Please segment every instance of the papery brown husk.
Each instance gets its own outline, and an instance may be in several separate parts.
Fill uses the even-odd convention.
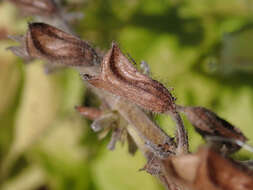
[[[55,62],[64,64],[68,66],[92,66],[95,64],[99,64],[100,60],[95,51],[90,45],[76,37],[61,30],[47,24],[43,23],[29,23],[29,28],[25,38],[25,47],[28,54],[31,58],[38,58],[45,59],[51,62]]]
[[[102,63],[102,67],[101,74],[97,77],[89,76],[85,75],[85,79],[91,84],[98,88],[100,88],[125,98],[138,105],[148,110],[155,112],[159,112],[174,111],[175,109],[174,99],[170,92],[160,83],[152,79],[146,75],[139,72],[123,54],[120,50],[117,44],[113,43],[112,47],[109,51],[104,57]]]
[[[250,170],[243,166],[236,163],[230,159],[224,157],[210,148],[202,148],[195,154],[191,154],[183,156],[174,156],[162,161],[163,168],[166,178],[174,179],[178,185],[184,187],[183,190],[253,190],[253,174]]]
[[[239,140],[243,142],[247,142],[247,139],[241,131],[237,128],[225,120],[223,119],[213,112],[203,107],[183,107],[185,108],[181,108],[187,117],[188,119],[195,128],[197,132],[199,132],[203,137],[210,136],[216,136],[228,139],[232,139]],[[225,144],[226,146],[227,151],[230,153],[234,152],[240,149],[240,146],[237,145],[233,143],[227,142],[217,141],[216,144]]]
[[[103,113],[103,111],[97,108],[93,107],[79,106],[77,106],[75,107],[78,112],[86,118],[92,120],[98,119]]]

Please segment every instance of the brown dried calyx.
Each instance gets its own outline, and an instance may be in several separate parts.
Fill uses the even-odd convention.
[[[82,115],[86,118],[92,120],[94,120],[100,117],[103,113],[103,111],[97,108],[93,107],[80,106],[76,106],[75,109]]]
[[[39,58],[44,59],[51,62],[61,63],[70,66],[92,66],[100,63],[100,59],[95,51],[89,44],[74,36],[52,26],[44,23],[31,23],[28,30],[26,34],[23,38],[19,38],[23,46],[19,47],[13,47],[9,48],[15,54],[24,58],[28,60],[35,58]]]
[[[83,75],[84,79],[94,86],[98,88],[103,89],[112,93],[113,94],[123,97],[140,106],[148,110],[155,112],[162,113],[168,111],[174,112],[175,108],[174,99],[170,92],[161,84],[155,80],[152,79],[146,75],[139,72],[123,54],[117,44],[113,43],[111,48],[108,53],[104,56],[101,67],[101,73],[98,77],[87,75]]]
[[[202,148],[195,154],[184,155],[178,156],[173,156],[167,159],[160,162],[163,167],[161,172],[165,175],[165,179],[172,180],[180,187],[184,187],[181,189],[194,190],[253,190],[253,174],[250,170],[243,166],[238,164],[231,160],[220,155],[220,154],[209,148]]]
[[[28,15],[33,15],[37,16],[38,15],[42,16],[51,17],[57,15],[58,15],[59,11],[58,7],[54,0],[8,0],[17,6],[22,12],[23,14]]]
[[[95,132],[101,132],[99,136],[103,139],[111,130],[111,139],[107,147],[108,147],[109,150],[114,150],[115,147],[117,142],[120,141],[123,145],[127,140],[128,144],[128,150],[130,154],[134,155],[137,150],[137,146],[132,138],[128,133],[126,128],[127,124],[127,123],[120,115],[115,112],[106,112],[94,107],[79,106],[75,106],[76,110],[82,115],[86,118],[93,120],[93,124],[92,122],[91,127]]]
[[[195,127],[196,131],[200,133],[204,138],[209,137],[220,137],[225,139],[238,140],[242,142],[248,141],[247,140],[247,139],[240,130],[228,122],[221,118],[213,112],[203,107],[187,107],[177,106],[178,110],[184,112],[186,116],[193,126]],[[237,145],[231,141],[232,142],[224,141],[215,141],[215,138],[213,138],[213,141],[215,145],[222,146],[219,148],[224,148],[222,145],[225,145],[225,149],[224,151],[227,153],[232,153],[240,149],[240,146]],[[212,138],[209,139],[212,140]]]

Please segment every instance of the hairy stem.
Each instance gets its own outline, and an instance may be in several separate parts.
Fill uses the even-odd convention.
[[[173,111],[175,112],[169,112],[169,114],[175,122],[176,123],[177,131],[177,136],[176,134],[177,142],[177,148],[176,153],[179,154],[185,154],[189,152],[188,138],[187,131],[185,129],[182,119],[177,111]]]

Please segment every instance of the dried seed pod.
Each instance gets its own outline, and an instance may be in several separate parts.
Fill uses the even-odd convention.
[[[160,83],[139,72],[123,54],[117,44],[113,43],[112,47],[109,51],[104,57],[102,63],[102,70],[100,76],[96,77],[84,75],[84,79],[88,81],[91,84],[98,88],[100,88],[125,98],[146,109],[154,112],[158,112],[175,111],[174,99],[170,92]]]
[[[36,58],[44,59],[50,62],[57,63],[61,63],[67,66],[92,66],[100,63],[100,59],[93,48],[87,43],[74,36],[54,27],[44,23],[31,23],[27,32],[26,36],[23,38],[24,42],[21,42],[22,47],[13,47],[9,48],[14,53],[25,58],[29,60]]]
[[[38,15],[42,16],[51,17],[58,14],[59,11],[57,5],[54,0],[8,0],[17,6],[22,12],[23,14],[28,15]]]
[[[195,128],[197,132],[199,132],[203,137],[210,136],[217,136],[225,138],[233,139],[238,140],[245,142],[247,139],[239,129],[233,126],[233,125],[221,118],[213,112],[205,108],[201,107],[180,107],[179,109],[183,110],[188,119]],[[237,145],[230,142],[221,142],[223,144],[226,146],[228,153],[231,153],[236,151],[241,148]],[[220,142],[219,142],[215,142],[216,145],[220,144]]]
[[[28,54],[32,57],[37,58],[43,58],[49,60],[53,62],[58,62],[63,63],[67,65],[80,66],[90,66],[96,64],[98,64],[100,60],[95,51],[90,45],[85,42],[74,36],[47,24],[41,23],[33,23],[29,25],[29,29],[26,36],[26,46]]]

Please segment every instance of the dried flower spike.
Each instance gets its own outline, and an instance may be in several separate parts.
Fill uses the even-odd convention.
[[[23,14],[28,15],[33,15],[38,16],[36,15],[50,17],[57,15],[59,11],[57,6],[54,0],[8,0],[17,6],[22,12]]]
[[[10,48],[15,54],[17,51],[19,56],[22,51],[25,58],[39,58],[44,59],[51,62],[61,63],[70,66],[92,66],[100,63],[100,60],[94,49],[87,43],[74,36],[47,24],[41,23],[30,23],[28,31],[24,39],[25,41],[23,47],[12,47]]]
[[[179,107],[179,110],[182,110],[195,128],[197,132],[199,132],[203,137],[210,136],[217,136],[225,138],[233,139],[238,140],[245,142],[247,139],[239,129],[233,126],[233,125],[221,118],[213,112],[205,108],[201,107]],[[237,145],[230,142],[220,142],[226,146],[228,152],[231,153],[236,151],[241,148]],[[219,144],[219,141],[214,143]]]
[[[103,89],[112,93],[119,96],[123,97],[144,108],[151,111],[161,113],[168,111],[173,111],[174,113],[175,108],[174,99],[169,91],[161,84],[155,80],[151,79],[146,75],[139,72],[123,54],[117,44],[113,43],[112,47],[109,51],[104,57],[102,63],[102,68],[101,75],[97,77],[86,75],[84,75],[84,79],[88,81],[91,84],[98,88]]]

